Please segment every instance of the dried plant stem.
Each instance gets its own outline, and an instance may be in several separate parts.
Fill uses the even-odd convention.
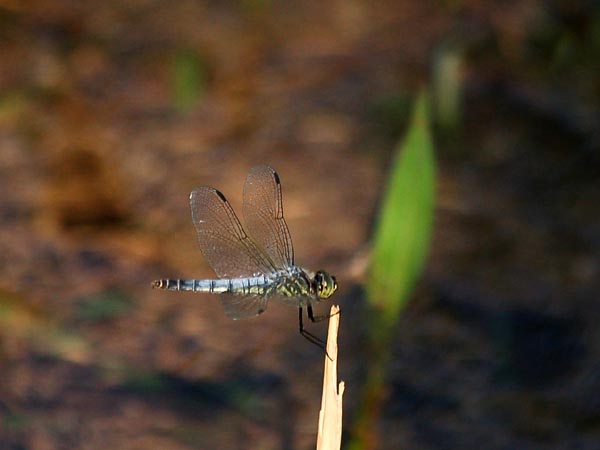
[[[340,317],[339,310],[339,306],[333,305],[330,311],[330,317],[326,350],[322,400],[319,416],[318,434],[317,441],[317,450],[339,450],[341,446],[342,426],[342,400],[345,386],[343,381],[338,384],[337,379],[337,364],[338,350],[337,339]]]

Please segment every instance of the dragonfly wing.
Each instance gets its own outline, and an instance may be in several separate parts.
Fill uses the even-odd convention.
[[[261,296],[252,294],[243,295],[228,293],[222,293],[219,297],[225,313],[229,317],[235,320],[247,318],[259,315],[265,311],[267,307],[268,297],[264,295]]]
[[[270,297],[273,301],[277,301],[289,306],[296,307],[296,308],[300,307],[304,307],[315,304],[314,298],[308,295],[291,296],[287,296],[278,294],[275,294]]]
[[[192,191],[190,198],[190,204],[193,223],[196,229],[198,242],[204,257],[219,277],[237,277],[271,273],[276,270],[269,258],[247,235],[230,205],[221,192],[211,187],[203,186]]]
[[[277,268],[284,268],[294,264],[294,252],[290,232],[283,216],[283,209],[280,179],[278,175],[271,167],[263,165],[252,168],[245,182],[243,198],[243,212],[246,225],[251,236],[264,250]]]

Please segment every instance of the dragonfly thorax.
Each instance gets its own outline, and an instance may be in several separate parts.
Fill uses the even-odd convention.
[[[297,266],[288,266],[287,269],[279,273],[274,282],[271,288],[273,292],[285,297],[295,298],[299,300],[311,298],[313,302],[327,299],[337,290],[337,284],[335,278],[325,271],[318,271],[314,273]]]

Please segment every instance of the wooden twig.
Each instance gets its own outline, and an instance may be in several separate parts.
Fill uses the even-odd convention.
[[[337,362],[338,352],[337,337],[340,318],[339,307],[333,304],[330,311],[330,315],[325,360],[322,401],[319,416],[318,434],[317,441],[317,450],[339,450],[341,446],[342,424],[342,400],[345,386],[342,380],[338,387],[337,377]]]

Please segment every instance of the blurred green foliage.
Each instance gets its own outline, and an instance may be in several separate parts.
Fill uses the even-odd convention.
[[[132,391],[144,394],[156,393],[161,392],[167,389],[168,385],[161,373],[154,371],[148,371],[136,370],[130,367],[121,367],[120,369],[121,375],[125,378],[121,386],[128,391]]]
[[[200,58],[197,52],[187,49],[182,49],[174,53],[172,65],[172,85],[173,101],[176,108],[180,111],[184,112],[190,109],[199,102],[206,89],[208,78],[207,64]]]
[[[133,305],[130,298],[120,291],[112,290],[103,292],[79,299],[76,303],[75,317],[77,320],[98,321],[109,320],[126,314],[132,309]]]
[[[432,84],[433,91],[432,96],[433,115],[436,123],[444,134],[455,134],[458,130],[462,122],[462,96],[463,78],[462,74],[463,60],[463,56],[461,52],[458,48],[451,46],[445,46],[438,51],[433,63]]]
[[[21,430],[27,428],[31,424],[30,419],[26,416],[20,413],[8,412],[4,416],[0,422],[1,426],[6,430]]]
[[[256,13],[257,12],[261,13],[269,10],[272,5],[271,0],[241,0],[240,3],[241,7],[246,11],[252,12]]]
[[[401,132],[401,124],[405,124],[410,116],[411,102],[411,98],[408,91],[397,90],[399,91],[390,92],[383,96],[376,98],[370,107],[369,114],[379,134],[387,138],[397,139]]]
[[[80,362],[89,359],[89,351],[87,343],[78,335],[64,329],[58,321],[44,310],[30,304],[22,297],[0,289],[0,358],[6,354],[10,354],[20,349],[21,343],[26,342],[38,351],[53,355],[58,355],[67,360]]]

